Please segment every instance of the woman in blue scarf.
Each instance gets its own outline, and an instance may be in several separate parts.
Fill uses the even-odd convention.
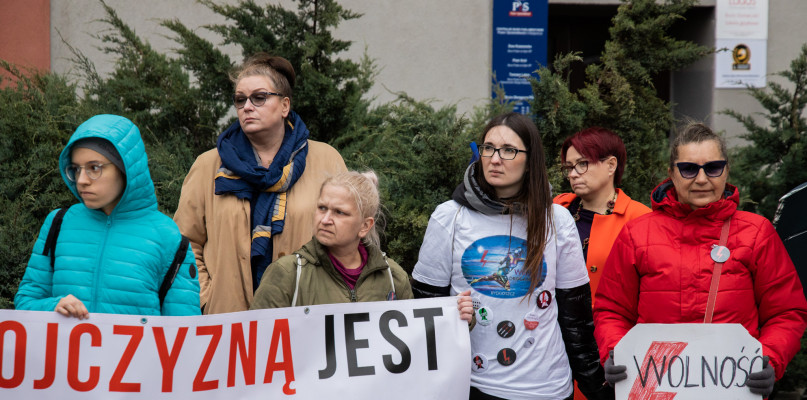
[[[347,170],[337,150],[324,143],[308,140],[309,132],[301,118],[291,108],[295,71],[287,59],[260,53],[248,59],[233,78],[235,88],[232,99],[239,119],[219,135],[216,148],[200,155],[185,178],[175,220],[184,235],[190,239],[199,269],[201,306],[205,314],[248,310],[264,271],[272,261],[297,249],[310,240],[319,188],[328,176]]]

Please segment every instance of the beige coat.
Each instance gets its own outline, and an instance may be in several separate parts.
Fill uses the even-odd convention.
[[[200,302],[204,315],[248,310],[253,298],[253,287],[250,254],[251,245],[250,202],[230,194],[214,195],[214,177],[221,164],[221,160],[216,149],[212,149],[199,156],[191,168],[184,181],[177,211],[173,217],[182,233],[190,239],[199,271],[200,293]],[[305,171],[288,193],[284,231],[273,238],[273,260],[293,252],[311,240],[317,199],[322,182],[329,176],[347,170],[339,153],[327,144],[310,140]]]

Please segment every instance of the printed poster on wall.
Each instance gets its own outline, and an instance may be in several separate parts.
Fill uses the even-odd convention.
[[[759,400],[760,396],[752,393],[745,384],[748,373],[762,371],[763,365],[761,344],[740,324],[638,324],[627,333],[614,349],[614,363],[627,366],[627,379],[616,383],[616,400],[668,399],[683,400],[722,399],[745,400]]]
[[[718,50],[715,56],[715,88],[731,88],[766,87],[767,61],[768,14],[768,0],[717,0],[715,9],[716,19],[716,41],[715,46]]]
[[[464,400],[468,398],[471,368],[468,324],[459,319],[455,297],[429,299],[326,305],[240,312],[196,317],[175,317],[93,314],[86,320],[64,317],[54,312],[0,310],[0,396],[4,399],[199,399],[324,399],[391,400],[434,399]]]
[[[507,100],[517,102],[514,111],[527,115],[530,111],[529,102],[534,98],[528,77],[537,78],[536,70],[541,66],[547,65],[548,0],[513,1],[509,0],[493,0],[492,71],[497,82],[503,87]]]
[[[716,36],[718,39],[723,38],[735,38],[766,39],[768,35],[768,0],[716,0]]]
[[[716,47],[720,49],[724,48],[728,50],[715,53],[716,76],[715,80],[716,88],[730,88],[765,87],[767,70],[767,39],[716,39]]]

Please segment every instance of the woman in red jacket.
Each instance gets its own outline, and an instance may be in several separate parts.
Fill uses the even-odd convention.
[[[619,188],[627,159],[625,147],[619,136],[607,129],[599,127],[591,127],[578,132],[564,141],[561,150],[562,173],[569,181],[574,193],[563,193],[554,198],[554,202],[567,208],[574,217],[580,238],[590,281],[592,298],[596,292],[604,265],[616,237],[626,222],[650,212],[649,208],[643,204],[633,200]]]
[[[768,220],[755,214],[738,210],[739,189],[727,183],[729,170],[725,142],[705,125],[693,123],[685,127],[676,137],[671,148],[669,178],[654,189],[651,196],[653,212],[629,222],[617,237],[607,262],[594,306],[595,334],[606,369],[606,378],[612,383],[625,378],[624,366],[614,366],[609,352],[634,325],[642,323],[696,323],[710,320],[715,323],[740,323],[761,343],[763,354],[770,361],[762,371],[749,374],[746,384],[752,392],[766,396],[772,393],[774,378],[781,378],[787,364],[800,349],[800,340],[807,325],[807,304],[797,274],[781,240]],[[723,262],[716,295],[709,295],[713,269],[718,261]],[[719,244],[727,248],[726,252],[712,252],[713,246]]]

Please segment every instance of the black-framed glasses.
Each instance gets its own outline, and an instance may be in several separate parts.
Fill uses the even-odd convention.
[[[255,107],[259,107],[265,104],[266,100],[271,96],[285,97],[283,94],[274,92],[255,92],[248,96],[241,94],[237,94],[233,95],[233,102],[236,108],[239,109],[243,108],[246,104],[246,101],[249,100]]]
[[[495,148],[494,146],[484,144],[479,147],[480,156],[485,157],[492,157],[496,153],[498,153],[499,157],[504,160],[513,160],[520,152],[527,153],[527,150],[521,150],[516,148],[510,147]]]
[[[718,177],[722,175],[727,164],[727,160],[719,160],[717,161],[711,161],[701,165],[689,162],[679,162],[675,164],[678,169],[681,176],[685,179],[691,179],[696,177],[702,168],[707,177]]]
[[[83,169],[88,177],[93,180],[97,180],[101,177],[104,167],[113,163],[89,163],[83,166],[72,164],[65,168],[65,174],[69,181],[76,182],[78,177]]]

